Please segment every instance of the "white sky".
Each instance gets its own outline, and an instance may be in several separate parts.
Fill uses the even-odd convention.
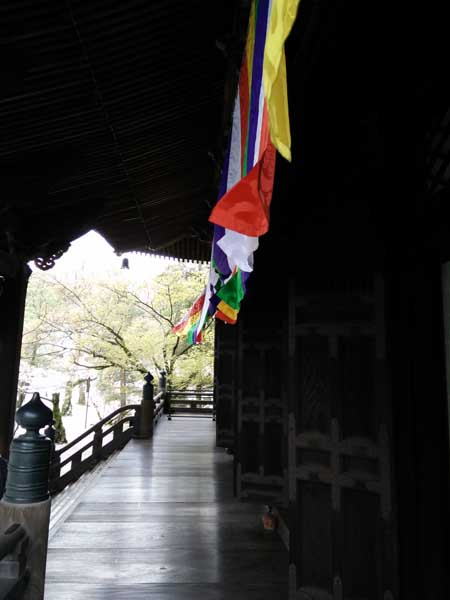
[[[123,253],[120,257],[115,254],[112,247],[104,238],[94,231],[90,232],[72,242],[69,249],[55,264],[50,273],[56,276],[69,274],[82,271],[86,273],[94,275],[120,272],[123,258],[128,258],[129,270],[122,270],[122,274],[132,281],[141,282],[152,278],[167,268],[170,264],[174,264],[173,260],[155,257],[146,254],[128,253]],[[34,271],[39,271],[32,261],[29,267]]]

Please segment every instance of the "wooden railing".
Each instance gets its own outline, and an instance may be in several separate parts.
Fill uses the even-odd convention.
[[[69,484],[74,482],[83,474],[94,467],[98,462],[107,458],[114,452],[124,447],[131,438],[138,431],[141,405],[127,405],[116,410],[59,450],[54,451],[50,471],[49,489],[52,494],[59,492]]]
[[[7,528],[4,532],[0,534],[0,600],[12,600],[21,597],[26,587],[29,577],[29,573],[27,567],[27,558],[26,547],[29,541],[27,533],[23,527],[18,523],[14,523]]]
[[[4,528],[4,533],[0,535],[0,600],[44,600],[45,571],[51,504],[50,493],[55,494],[77,479],[84,473],[122,447],[133,437],[143,439],[150,438],[164,411],[165,387],[160,384],[161,391],[154,397],[153,392],[152,376],[149,372],[145,378],[141,404],[124,406],[116,410],[61,449],[56,450],[54,443],[53,413],[42,401],[38,393],[33,394],[32,399],[17,411],[16,421],[26,432],[12,441],[7,474],[5,494],[0,502],[0,533]],[[45,428],[45,436],[39,433]]]
[[[52,495],[62,491],[67,485],[76,481],[79,477],[92,468],[99,462],[106,459],[114,452],[123,448],[132,437],[139,438],[150,438],[163,413],[164,409],[165,390],[163,389],[154,397],[153,392],[152,376],[148,374],[145,378],[146,382],[143,388],[143,395],[141,404],[127,405],[116,410],[59,450],[54,450],[50,468],[49,488]]]
[[[154,398],[154,416],[153,421],[155,427],[156,425],[162,416],[164,411],[165,393],[164,391],[160,391]]]
[[[171,390],[167,392],[166,404],[169,421],[173,416],[182,415],[199,416],[206,415],[215,418],[215,413],[214,394],[212,390],[199,391],[197,390]]]
[[[102,460],[106,459],[114,452],[123,448],[132,437],[149,437],[163,414],[165,392],[161,391],[153,398],[151,389],[151,395],[146,399],[153,404],[153,423],[146,430],[149,435],[142,435],[143,425],[143,420],[148,418],[143,411],[143,405],[127,405],[116,410],[59,450],[54,451],[50,469],[49,489],[52,495],[61,491],[68,485],[72,483]]]

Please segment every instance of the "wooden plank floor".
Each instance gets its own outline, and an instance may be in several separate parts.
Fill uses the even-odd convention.
[[[237,502],[232,495],[233,458],[214,446],[215,425],[210,419],[178,417],[169,422],[164,419],[159,424],[153,441],[132,440],[86,492],[75,509],[50,541],[47,568],[46,600],[285,600],[287,596],[287,554],[278,536],[264,531],[261,524],[261,507]]]

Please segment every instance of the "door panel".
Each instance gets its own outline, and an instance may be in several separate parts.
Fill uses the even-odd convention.
[[[252,322],[253,313],[250,317],[242,315],[241,322],[242,329],[239,344],[239,383],[237,422],[238,438],[237,467],[236,471],[238,496],[242,499],[252,499],[280,506],[287,504],[286,465],[287,411],[286,388],[283,377],[283,341],[281,329],[263,327],[260,323],[271,322],[261,317]]]
[[[322,289],[318,292],[291,290],[289,332],[289,428],[288,455],[290,542],[290,599],[381,600],[395,597],[395,546],[391,494],[389,395],[388,391],[384,342],[384,297],[382,280],[378,277],[374,283],[346,280],[341,292],[336,282],[332,290]]]
[[[237,379],[238,326],[228,326],[219,321],[216,321],[215,340],[215,384],[214,388],[216,416],[216,446],[231,449],[235,449],[235,434]]]
[[[332,532],[333,528],[331,504],[332,502],[330,486],[319,482],[307,481],[298,478],[297,485],[297,525],[296,538],[298,542],[298,563],[300,576],[299,580],[300,586],[306,589],[321,589],[329,593],[333,592],[331,586],[333,572],[332,551]]]

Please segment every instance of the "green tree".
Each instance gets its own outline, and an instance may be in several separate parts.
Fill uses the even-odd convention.
[[[178,365],[177,373],[183,372],[181,378],[176,374],[175,379],[181,382],[183,378],[199,384],[205,383],[209,371],[209,383],[212,384],[212,369],[214,345],[213,328],[206,332],[204,344],[194,348],[186,343],[183,339],[173,334],[171,330],[176,323],[182,319],[194,300],[204,287],[205,277],[205,270],[197,267],[188,269],[185,265],[178,265],[170,268],[155,279],[152,286],[141,286],[137,291],[129,288],[110,288],[113,293],[139,311],[144,319],[147,332],[141,339],[146,341],[147,347],[151,351],[150,360],[156,372],[165,371],[169,384],[175,371],[175,366]],[[211,366],[209,370],[203,367],[207,361]],[[192,356],[190,360],[185,360],[188,354]]]
[[[61,411],[62,416],[68,416],[72,415],[72,402],[73,386],[73,382],[69,379],[66,383],[64,397],[63,405]]]
[[[206,276],[205,267],[179,264],[171,266],[151,282],[134,285],[120,276],[93,281],[81,275],[59,280],[48,274],[32,274],[28,296],[25,327],[23,361],[30,368],[50,366],[65,375],[67,380],[63,413],[70,409],[71,392],[79,385],[79,399],[83,400],[84,382],[92,371],[97,372],[97,385],[107,399],[119,400],[123,404],[141,393],[143,376],[150,370],[157,380],[158,372],[165,369],[169,383],[185,387],[212,385],[213,343],[213,327],[205,336],[205,344],[192,348],[171,332],[172,327],[181,319],[203,287]]]

